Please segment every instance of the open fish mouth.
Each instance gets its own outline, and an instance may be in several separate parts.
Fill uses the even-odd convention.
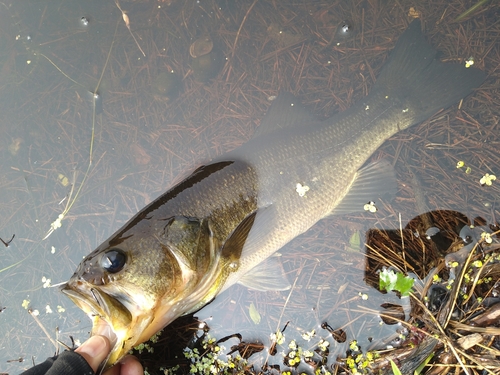
[[[116,299],[94,288],[79,288],[79,291],[75,290],[68,283],[60,290],[65,294],[82,310],[92,319],[93,325],[91,335],[101,335],[107,337],[110,342],[112,348],[111,355],[121,350],[122,344],[115,329],[117,327],[121,328],[128,327],[132,319],[130,312]],[[111,315],[111,310],[114,313]]]
[[[115,288],[109,291],[77,278],[71,278],[60,290],[65,294],[81,309],[91,318],[93,325],[91,335],[101,335],[107,337],[111,343],[112,349],[102,366],[104,370],[112,366],[122,359],[133,347],[145,341],[163,327],[161,325],[153,324],[155,309],[146,303],[146,307],[137,304],[132,297],[133,292]]]

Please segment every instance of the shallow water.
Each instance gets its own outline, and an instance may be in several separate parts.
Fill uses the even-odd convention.
[[[281,5],[282,18],[273,16],[273,4],[257,4],[240,35],[241,48],[254,46],[260,55],[253,61],[233,57],[230,47],[251,2],[238,8],[224,1],[200,4],[122,3],[128,13],[131,29],[146,56],[142,55],[113,2],[43,1],[21,1],[0,5],[0,99],[1,115],[0,237],[6,241],[16,234],[9,247],[0,247],[0,371],[15,374],[57,351],[50,339],[70,343],[70,336],[83,343],[92,325],[89,319],[55,288],[47,287],[68,280],[80,260],[140,209],[202,163],[248,140],[269,104],[267,98],[281,90],[296,90],[311,110],[324,117],[345,108],[369,91],[371,70],[358,56],[363,52],[377,70],[394,43],[369,33],[376,27],[388,28],[375,20],[376,9],[367,8],[365,29],[327,55],[316,46],[327,44],[338,23],[360,17],[359,7],[324,3]],[[379,311],[381,303],[405,304],[394,293],[382,294],[365,283],[364,244],[366,233],[375,228],[396,230],[423,212],[441,209],[460,211],[471,221],[480,216],[486,224],[496,222],[499,185],[480,187],[479,180],[486,173],[499,175],[498,127],[494,122],[499,106],[495,104],[482,111],[481,125],[475,120],[477,103],[485,100],[480,91],[456,117],[454,110],[394,137],[373,157],[387,157],[394,161],[400,183],[395,202],[381,202],[376,213],[365,212],[323,221],[280,251],[282,262],[293,287],[290,291],[269,293],[250,291],[237,284],[195,315],[210,326],[210,334],[218,338],[239,332],[246,341],[260,340],[267,349],[272,343],[270,335],[285,328],[286,341],[267,362],[282,364],[291,340],[312,351],[323,338],[330,343],[329,365],[356,338],[364,351],[380,340],[393,346],[401,326],[380,324],[382,319],[368,309]],[[190,69],[189,45],[206,31],[214,31],[225,54],[235,64],[224,66],[216,79],[205,83],[196,82]],[[488,29],[487,14],[475,20],[473,37],[484,43],[496,31]],[[156,78],[172,71],[182,79],[179,90],[158,89]],[[326,322],[334,329],[343,328],[347,341],[339,344],[322,324]],[[302,21],[304,35],[299,35],[286,21],[293,14]],[[265,34],[279,21],[287,39]],[[69,207],[60,227],[43,241],[55,220]],[[266,350],[250,358],[259,367],[267,356]],[[50,340],[26,308],[39,311],[38,320],[48,333]],[[497,90],[485,88],[493,104],[499,102]],[[262,319],[257,324],[249,311],[252,304]],[[314,329],[316,334],[309,342],[301,336]],[[488,70],[492,64],[488,54],[481,55]],[[392,36],[396,39],[405,27],[397,25]],[[457,161],[465,161],[465,168],[456,168]],[[287,53],[273,54],[274,50],[286,48]],[[317,30],[326,38],[322,39],[312,31]],[[269,18],[251,17],[268,13]]]

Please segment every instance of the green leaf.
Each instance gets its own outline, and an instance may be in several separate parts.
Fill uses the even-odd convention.
[[[393,374],[396,375],[402,375],[401,371],[400,370],[392,359],[390,359],[391,367],[393,371]]]
[[[399,292],[403,296],[408,296],[410,292],[413,285],[414,281],[411,277],[407,276],[400,272],[394,272],[394,270],[383,269],[379,275],[379,289],[388,291],[386,292],[395,291]]]
[[[254,323],[256,325],[260,323],[261,319],[261,317],[257,309],[253,303],[251,303],[249,307],[249,313],[250,317]]]
[[[360,231],[356,230],[351,236],[349,240],[349,247],[354,250],[359,251],[361,250],[361,240]]]
[[[393,289],[400,292],[402,296],[408,296],[414,283],[414,279],[408,276],[403,275],[405,274],[398,273],[398,278],[396,283],[396,287]]]
[[[393,290],[396,284],[397,278],[397,276],[393,270],[383,269],[384,270],[380,271],[379,278],[379,289],[381,290],[385,290],[389,292]]]
[[[414,375],[418,375],[421,374],[421,373],[424,368],[429,362],[432,359],[434,355],[434,353],[431,353],[417,368],[414,372]]]

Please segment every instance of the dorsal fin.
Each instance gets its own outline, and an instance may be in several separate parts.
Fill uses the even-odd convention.
[[[285,128],[293,128],[302,126],[306,126],[310,123],[319,121],[305,109],[294,95],[288,92],[282,92],[274,100],[266,114],[263,118],[260,125],[255,132],[253,136],[254,138],[273,133],[278,130],[281,130]]]

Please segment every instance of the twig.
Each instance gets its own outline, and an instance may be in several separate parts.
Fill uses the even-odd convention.
[[[56,351],[58,351],[59,350],[58,345],[58,343],[50,337],[50,335],[43,325],[42,324],[36,315],[37,314],[34,314],[32,309],[28,309],[29,314],[32,316],[35,321],[39,326],[45,334],[47,337],[55,347]]]
[[[4,241],[1,237],[0,240],[5,246],[6,247],[8,247],[10,243],[11,243],[15,236],[15,234],[13,234],[10,240],[6,241]]]
[[[115,0],[115,3],[118,8],[122,13],[122,17],[126,26],[127,27],[135,42],[137,46],[143,55],[145,58],[146,56],[146,55],[140,46],[137,40],[131,30],[130,25],[130,21],[128,16],[125,11],[123,11],[119,4],[118,0]]]

